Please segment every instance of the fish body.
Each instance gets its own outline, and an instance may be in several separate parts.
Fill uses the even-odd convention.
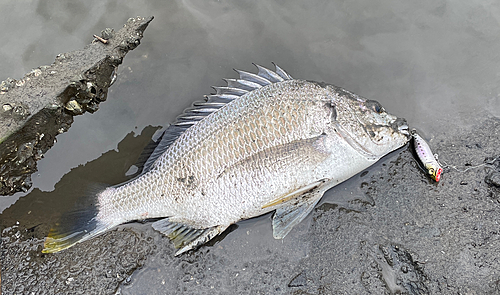
[[[412,137],[414,141],[414,145],[415,151],[419,159],[430,177],[437,182],[441,179],[441,175],[443,171],[441,166],[436,159],[426,141],[414,130],[412,130]]]
[[[134,220],[167,217],[154,223],[153,227],[171,238],[179,254],[206,242],[236,222],[273,211],[273,234],[275,238],[282,238],[313,209],[325,191],[349,178],[378,161],[381,157],[402,146],[408,141],[409,133],[405,120],[388,114],[378,102],[365,99],[339,87],[327,84],[295,79],[277,66],[275,72],[257,65],[258,74],[239,71],[240,79],[227,79],[228,87],[215,87],[217,93],[207,97],[207,101],[195,104],[183,114],[166,131],[140,176],[126,183],[108,188],[97,194],[94,211],[83,225],[62,229],[55,229],[46,240],[44,252],[56,252],[92,237],[122,223]]]

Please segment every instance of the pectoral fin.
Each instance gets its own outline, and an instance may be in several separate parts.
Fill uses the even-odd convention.
[[[301,188],[297,190],[295,190],[272,201],[262,206],[263,209],[266,208],[281,204],[291,200],[297,198],[307,192],[313,190],[317,188],[327,180],[321,180],[316,182],[315,182]]]
[[[221,225],[203,229],[197,229],[181,223],[172,222],[167,218],[157,221],[152,224],[153,228],[170,238],[173,241],[175,248],[179,249],[175,254],[176,256],[195,248],[207,242],[225,230],[228,226]]]
[[[290,203],[276,210],[272,220],[273,226],[273,235],[275,239],[282,239],[289,233],[294,226],[302,221],[313,209],[322,196],[325,191],[320,187],[315,187],[317,188],[307,190]]]

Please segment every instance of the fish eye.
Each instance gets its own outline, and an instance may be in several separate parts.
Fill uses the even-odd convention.
[[[366,106],[370,109],[376,112],[377,113],[381,113],[385,110],[384,109],[377,101],[369,100],[366,102]]]
[[[430,174],[434,175],[435,171],[434,168],[430,168],[429,170],[429,174]]]

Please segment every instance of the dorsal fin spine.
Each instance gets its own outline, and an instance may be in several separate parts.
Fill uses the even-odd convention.
[[[244,71],[235,69],[235,70],[240,76],[240,80],[250,81],[251,82],[258,84],[262,86],[266,86],[270,84],[272,84],[273,83],[266,78],[255,74]]]
[[[261,66],[254,63],[252,64],[257,67],[259,76],[264,77],[273,83],[280,82],[284,81],[284,79],[275,72],[272,71],[266,68]]]
[[[217,94],[213,95],[208,95],[209,99],[213,97],[216,97],[222,99],[233,100],[239,98],[241,95],[222,94],[217,95]]]
[[[241,79],[226,79],[224,80],[228,83],[228,87],[237,88],[249,91],[252,91],[261,87],[263,86],[259,84],[254,82]]]
[[[248,93],[248,90],[240,89],[241,88],[223,87],[219,87],[213,86],[214,90],[216,90],[216,95],[228,94],[229,95],[236,95],[240,96],[245,94]]]
[[[276,73],[280,76],[285,80],[292,80],[293,78],[286,72],[277,65],[278,64],[273,63],[273,65],[274,65],[276,69]]]

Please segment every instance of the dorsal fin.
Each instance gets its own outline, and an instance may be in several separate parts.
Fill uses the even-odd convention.
[[[200,101],[193,103],[192,107],[185,110],[181,115],[177,117],[176,121],[168,127],[158,141],[156,147],[145,163],[142,172],[147,172],[153,164],[183,132],[207,116],[211,114],[232,101],[254,90],[271,84],[293,79],[289,74],[273,63],[276,69],[275,71],[266,68],[254,63],[258,70],[257,74],[234,69],[239,75],[239,79],[224,79],[228,85],[224,87],[213,87],[217,93],[205,96],[205,101]]]

